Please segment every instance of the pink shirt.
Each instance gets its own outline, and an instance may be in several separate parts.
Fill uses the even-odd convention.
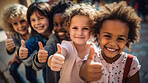
[[[72,41],[62,41],[62,45],[61,43],[62,48],[65,48],[67,50],[68,54],[65,58],[65,60],[61,70],[60,75],[59,83],[84,83],[84,81],[80,79],[79,75],[79,71],[83,61],[84,60],[79,57],[76,49],[75,46],[74,46]]]

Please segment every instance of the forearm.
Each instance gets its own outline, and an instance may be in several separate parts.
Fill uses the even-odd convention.
[[[10,55],[12,55],[15,51],[16,47],[14,47],[11,51],[6,48],[7,53]]]

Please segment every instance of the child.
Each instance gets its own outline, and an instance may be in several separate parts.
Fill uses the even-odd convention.
[[[14,3],[16,4],[12,4],[7,6],[6,7],[3,14],[3,21],[2,19],[4,26],[4,30],[9,33],[6,33],[7,39],[5,40],[6,50],[9,55],[10,55],[14,54],[13,58],[9,61],[8,66],[10,66],[10,69],[9,70],[11,75],[14,79],[16,83],[25,83],[25,82],[22,76],[19,74],[18,69],[18,68],[21,63],[21,62],[22,61],[18,60],[17,53],[15,53],[15,52],[21,44],[21,39],[25,40],[26,42],[29,38],[30,34],[29,25],[26,18],[27,9],[28,8],[22,5],[18,4]],[[26,75],[27,79],[31,82],[32,81],[29,79],[28,79],[32,73],[28,72],[32,70],[31,66],[30,68],[29,68],[25,66],[26,70]]]
[[[30,66],[32,66],[32,58],[33,52],[38,51],[39,49],[38,42],[40,41],[43,45],[43,47],[46,43],[53,29],[52,27],[52,23],[50,15],[50,5],[48,3],[44,2],[36,2],[32,3],[28,8],[27,13],[27,19],[32,29],[31,36],[27,42],[25,44],[23,41],[21,42],[22,44],[18,51],[18,56],[20,60],[26,61],[25,65]],[[43,77],[45,80],[45,73],[43,73]],[[45,71],[44,69],[43,71]]]
[[[50,70],[56,71],[60,71],[60,76],[59,83],[83,83],[84,81],[79,78],[79,69],[81,65],[83,59],[85,55],[87,55],[89,52],[90,46],[91,45],[86,42],[89,40],[91,33],[92,35],[92,30],[91,26],[93,23],[94,17],[97,13],[96,9],[89,4],[80,3],[82,4],[75,4],[74,6],[70,6],[65,12],[64,14],[65,18],[65,27],[64,27],[69,33],[69,34],[71,41],[62,41],[62,51],[59,45],[57,46],[58,50],[55,54],[50,56],[48,59],[48,66],[52,69]]]
[[[52,71],[51,70],[46,64],[47,58],[48,57],[53,54],[56,53],[57,49],[57,43],[61,43],[62,40],[65,39],[66,35],[65,37],[66,33],[65,35],[66,32],[63,27],[63,23],[64,19],[63,14],[64,13],[66,8],[67,8],[71,5],[75,3],[72,3],[74,2],[68,1],[62,0],[64,1],[55,2],[52,7],[51,10],[52,15],[53,19],[53,25],[54,29],[53,30],[53,34],[51,34],[46,44],[46,47],[45,45],[43,49],[42,43],[41,45],[39,42],[40,50],[39,49],[38,53],[36,53],[33,59],[33,68],[36,70],[40,70],[44,68],[46,65],[46,72],[43,73],[46,73],[46,82],[48,83],[52,82],[50,83],[58,83],[59,78],[59,74],[55,74],[57,73]]]
[[[106,5],[101,8],[100,8],[97,20],[95,25],[94,26],[97,36],[99,44],[101,49],[99,52],[98,56],[95,56],[94,60],[102,64],[103,74],[100,80],[96,81],[97,80],[91,80],[96,82],[95,83],[119,83],[139,83],[139,73],[140,67],[138,59],[134,56],[121,51],[123,51],[125,47],[125,46],[130,49],[131,42],[132,43],[136,43],[134,42],[138,41],[138,29],[140,28],[139,23],[140,23],[140,19],[137,15],[133,8],[126,5],[126,3],[122,2],[118,3],[115,3]],[[89,71],[85,71],[87,68],[88,70],[91,65],[92,64],[84,63],[80,71],[80,76],[81,78],[85,78],[85,80],[88,80],[88,77],[85,75],[89,74]]]

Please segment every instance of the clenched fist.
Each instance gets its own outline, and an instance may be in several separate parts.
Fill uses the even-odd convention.
[[[21,40],[21,46],[19,50],[19,55],[20,59],[24,59],[27,58],[28,54],[28,50],[25,46],[25,44],[24,40]]]
[[[8,51],[9,52],[13,52],[15,47],[15,44],[13,40],[9,35],[8,33],[5,33],[7,37],[7,39],[5,41],[6,48]]]
[[[79,74],[81,79],[84,80],[88,81],[89,82],[96,81],[100,79],[102,75],[102,64],[98,62],[94,62],[94,56],[95,52],[93,47],[90,47],[90,52],[86,62],[84,62],[80,69],[80,70]]]
[[[38,42],[39,47],[38,56],[37,54],[38,60],[41,64],[42,63],[46,62],[48,54],[49,53],[45,50],[44,49],[44,48],[41,42]]]
[[[64,63],[65,58],[62,54],[62,50],[61,52],[62,49],[60,45],[58,43],[57,45],[57,49],[58,49],[56,53],[55,54],[50,56],[48,59],[48,66],[52,69],[50,70],[56,71],[60,71]]]

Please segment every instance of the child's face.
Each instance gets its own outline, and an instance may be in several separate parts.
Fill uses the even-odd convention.
[[[65,37],[65,31],[62,25],[63,25],[64,17],[63,18],[63,13],[56,13],[53,17],[53,23],[54,29],[53,29],[56,34],[62,39],[66,38]]]
[[[90,20],[88,16],[82,15],[78,15],[74,16],[71,20],[71,22],[69,32],[71,40],[76,44],[80,44],[78,45],[82,44],[80,45],[85,44],[86,44],[87,40],[89,40],[90,36]]]
[[[121,52],[123,51],[128,41],[128,35],[129,29],[126,23],[122,22],[119,20],[106,20],[103,24],[101,29],[100,30],[100,34],[98,36],[100,44],[100,46],[102,50],[106,56],[106,57],[113,58]]]
[[[47,17],[40,15],[36,10],[30,17],[31,26],[32,26],[34,30],[38,32],[39,34],[46,35],[46,33],[49,33],[49,29],[48,31],[49,27],[49,21]]]
[[[12,24],[11,22],[13,28],[14,28],[15,31],[21,35],[23,35],[27,34],[29,26],[28,22],[22,17],[21,16],[17,18],[12,20]]]

